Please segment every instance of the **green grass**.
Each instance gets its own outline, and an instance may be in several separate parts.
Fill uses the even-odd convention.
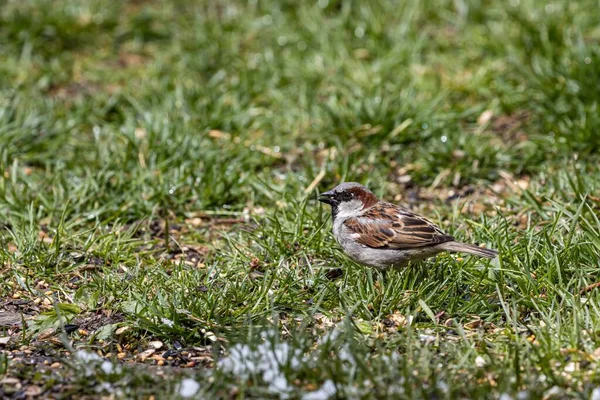
[[[499,398],[589,398],[600,382],[600,311],[598,290],[584,288],[600,280],[600,90],[600,12],[596,1],[550,2],[527,0],[505,2],[433,0],[418,2],[328,0],[324,1],[62,1],[5,1],[0,8],[0,321],[0,396],[19,398],[34,393],[59,397],[178,398],[185,377],[199,382],[198,397],[235,398],[316,398]],[[501,251],[494,262],[446,255],[385,276],[350,262],[332,238],[329,211],[316,201],[316,194],[344,181],[360,181],[387,200],[404,204],[433,220],[462,241],[484,243]]]

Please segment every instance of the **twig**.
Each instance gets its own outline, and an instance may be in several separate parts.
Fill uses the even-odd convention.
[[[215,218],[210,221],[214,224],[235,224],[242,223],[246,222],[246,220],[242,218]]]
[[[314,179],[310,184],[304,191],[305,194],[312,192],[315,188],[325,176],[325,171],[326,170],[322,169],[320,171]]]
[[[581,289],[579,294],[581,295],[585,294],[594,289],[600,287],[600,282],[596,282],[596,283],[589,285],[582,289]]]

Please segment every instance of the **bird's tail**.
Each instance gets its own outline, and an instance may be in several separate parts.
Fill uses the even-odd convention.
[[[482,257],[489,258],[494,258],[498,255],[498,251],[492,249],[482,248],[475,245],[468,244],[455,241],[450,241],[437,245],[440,249],[451,252],[455,252],[466,253]]]

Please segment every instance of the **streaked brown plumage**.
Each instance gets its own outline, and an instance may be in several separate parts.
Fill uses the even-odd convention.
[[[377,248],[403,249],[433,245],[454,240],[453,236],[447,235],[431,222],[407,210],[395,205],[387,203],[380,203],[368,209],[357,218],[349,218],[344,223],[352,232],[360,234],[358,242],[367,246]],[[369,222],[378,221],[375,223],[365,223],[365,220]]]
[[[375,195],[362,185],[350,182],[342,184],[330,191],[322,194],[319,200],[331,205],[334,224],[334,235],[349,256],[360,263],[382,269],[390,267],[402,267],[410,261],[423,259],[444,251],[455,252],[462,252],[492,259],[497,255],[497,251],[459,242],[453,237],[445,233],[430,221],[397,205],[379,201]]]

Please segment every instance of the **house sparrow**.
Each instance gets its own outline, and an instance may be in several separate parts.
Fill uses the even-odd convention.
[[[358,263],[379,269],[396,268],[405,266],[411,261],[422,260],[444,251],[465,253],[493,259],[499,253],[495,250],[482,248],[474,245],[458,242],[451,236],[446,234],[431,222],[399,206],[381,201],[367,188],[357,183],[347,182],[339,185],[333,189],[320,195],[318,200],[332,206],[333,232],[336,239],[350,257]]]

